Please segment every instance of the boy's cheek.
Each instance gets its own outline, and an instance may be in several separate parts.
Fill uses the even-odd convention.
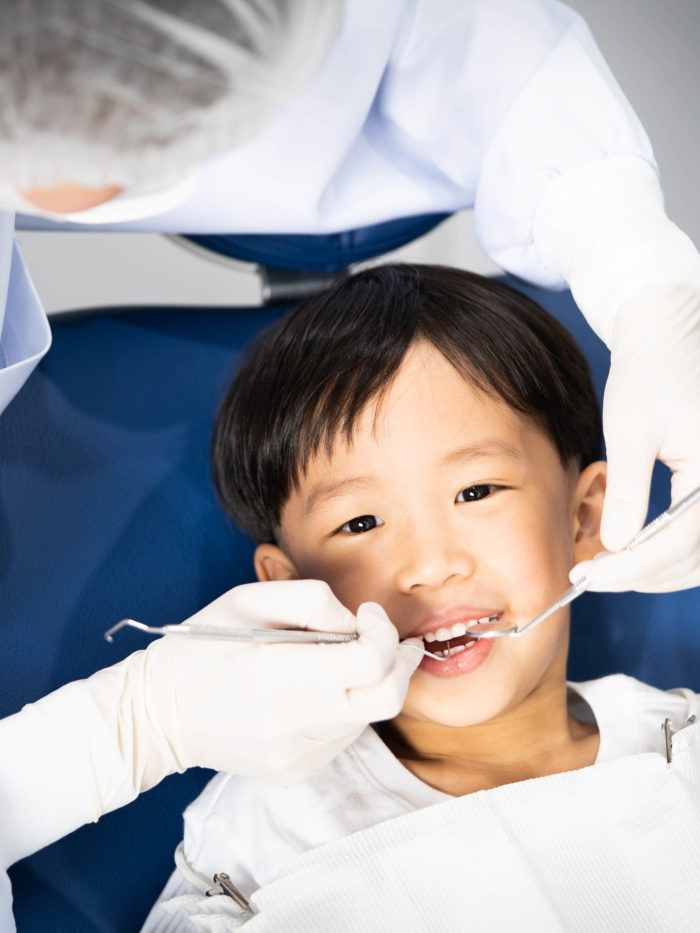
[[[370,601],[377,602],[385,608],[386,599],[369,568],[365,568],[357,559],[350,564],[347,560],[341,561],[309,559],[300,561],[299,567],[302,578],[322,580],[328,584],[336,597],[346,608],[355,613],[362,603]]]
[[[488,582],[494,581],[513,612],[519,616],[536,615],[547,605],[557,599],[570,584],[568,574],[572,564],[572,547],[568,539],[556,533],[561,529],[541,529],[517,530],[502,539],[499,547],[492,552],[497,558],[489,560],[490,570],[485,571],[484,579]]]

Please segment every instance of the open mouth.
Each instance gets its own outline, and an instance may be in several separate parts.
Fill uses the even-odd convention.
[[[471,621],[467,624],[463,622],[459,622],[450,627],[440,628],[433,632],[426,632],[422,637],[427,650],[434,654],[444,657],[448,657],[471,648],[477,643],[478,639],[466,634],[468,629],[473,630],[480,624],[493,622],[498,619],[499,613],[479,619]]]
[[[445,658],[469,649],[475,645],[478,640],[469,636],[463,636],[459,639],[450,640],[437,644],[431,643],[428,650],[434,655]]]

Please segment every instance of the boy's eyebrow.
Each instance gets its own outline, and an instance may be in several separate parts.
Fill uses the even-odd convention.
[[[338,480],[318,483],[312,489],[304,505],[304,514],[307,515],[321,502],[336,497],[340,495],[349,488],[365,488],[371,485],[374,481],[370,475],[358,475],[343,478]]]
[[[522,462],[525,458],[522,451],[518,448],[504,441],[487,438],[476,443],[468,445],[449,452],[439,459],[440,465],[449,465],[454,462],[462,462],[483,457],[494,456],[505,457]],[[372,485],[375,480],[371,475],[356,475],[317,484],[312,488],[304,505],[304,515],[310,514],[319,503],[341,495],[349,489],[366,488]]]
[[[518,448],[502,440],[485,438],[477,443],[456,449],[443,456],[439,462],[443,465],[448,465],[456,461],[461,462],[482,457],[501,456],[520,461],[525,459],[523,452]]]

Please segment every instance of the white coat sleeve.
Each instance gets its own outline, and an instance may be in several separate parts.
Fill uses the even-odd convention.
[[[78,767],[79,755],[73,761],[56,723],[41,715],[34,704],[0,721],[0,867],[5,868],[96,818],[92,796]],[[74,741],[82,739],[87,747],[91,737],[80,728],[84,725],[85,711],[81,716],[76,702],[76,720],[64,722]]]
[[[18,248],[14,241],[14,217],[12,213],[0,212],[0,413],[4,410],[48,350],[51,342],[51,335],[47,319],[38,296],[30,279]]]
[[[554,0],[440,0],[440,4],[419,0],[395,47],[375,105],[375,118],[383,126],[383,146],[393,145],[396,167],[411,166],[423,189],[431,185],[436,206],[452,209],[474,205],[476,234],[486,253],[505,270],[544,287],[565,288],[568,259],[594,224],[606,223],[609,216],[634,204],[638,211],[657,210],[660,193],[655,163],[648,137],[601,55],[586,24],[576,12]],[[615,198],[621,177],[624,181],[618,205]],[[581,170],[595,166],[594,178]]]
[[[141,720],[134,722],[129,695],[130,660],[144,652],[138,653],[83,680],[67,684],[0,722],[0,870],[59,839],[88,822],[95,822],[104,814],[134,800],[140,791],[154,785],[165,773],[151,774],[153,762],[169,741],[159,734],[147,744],[139,743],[138,726],[148,715],[140,710]]]
[[[134,784],[140,773],[135,761],[140,755],[129,720],[120,716],[119,700],[123,694],[127,663],[122,662],[95,674],[92,678],[67,684],[0,722],[0,931],[10,933],[14,930],[11,912],[12,896],[6,870],[14,863],[63,837],[86,823],[97,821],[102,814],[131,802],[141,789]]]
[[[12,915],[12,895],[10,881],[6,871],[0,866],[0,929],[7,933],[15,933],[15,926]]]
[[[506,108],[485,149],[475,197],[475,229],[482,246],[497,263],[510,272],[547,287],[565,287],[570,257],[596,226],[606,224],[612,215],[629,210],[631,204],[636,211],[656,210],[661,194],[651,146],[644,130],[598,50],[585,23],[577,14],[560,6],[561,24],[567,27]],[[537,5],[553,9],[560,5],[551,3]]]
[[[18,713],[0,721],[0,929],[5,933],[14,931],[11,888],[6,869],[19,859],[55,841],[93,818],[91,800],[74,768],[59,745],[48,721],[37,715],[35,708],[30,706]]]

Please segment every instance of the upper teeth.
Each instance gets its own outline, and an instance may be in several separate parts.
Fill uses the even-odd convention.
[[[463,636],[473,624],[482,624],[496,619],[498,614],[471,621],[468,625],[462,622],[458,622],[450,628],[440,628],[433,632],[425,632],[422,637],[426,642],[443,641]]]

